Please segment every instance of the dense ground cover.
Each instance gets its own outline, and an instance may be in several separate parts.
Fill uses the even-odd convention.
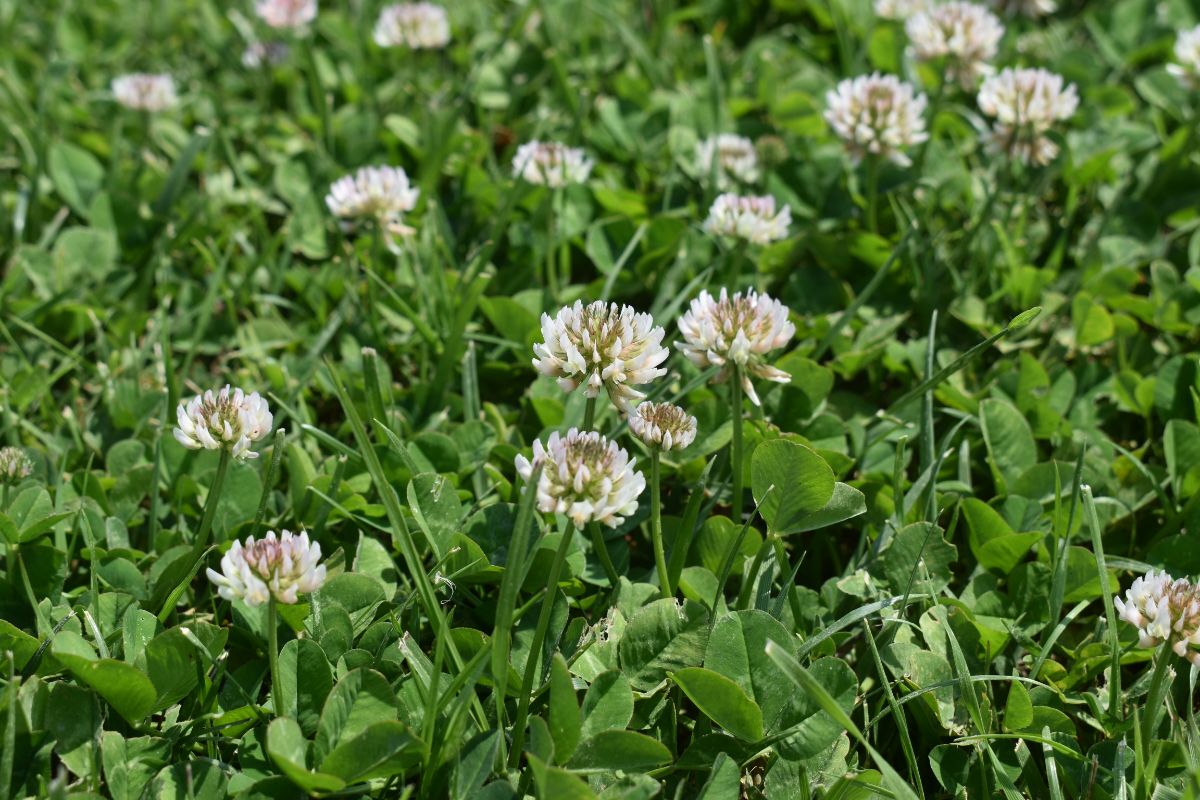
[[[1200,600],[1192,585],[1145,572],[1200,575],[1200,358],[1200,272],[1197,9],[1182,0],[931,5],[880,0],[462,2],[391,10],[374,0],[260,2],[0,2],[0,255],[0,548],[0,797],[427,797],[432,798],[1193,797],[1200,732],[1194,712]]]

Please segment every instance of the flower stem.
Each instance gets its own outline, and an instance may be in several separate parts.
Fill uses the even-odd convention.
[[[597,402],[597,398],[593,397],[587,397],[586,401],[584,418],[583,423],[582,430],[589,431],[593,429],[595,414],[595,410]]]
[[[273,709],[276,716],[284,716],[281,694],[281,688],[279,684],[277,615],[276,600],[272,594],[268,602],[268,650],[271,687],[271,696]]]
[[[664,551],[661,518],[660,457],[659,451],[655,449],[651,451],[650,468],[651,509],[650,518],[652,543],[662,597],[672,597],[674,593],[671,584]]]
[[[512,745],[510,753],[510,766],[514,768],[518,766],[524,744],[525,729],[534,681],[539,669],[542,659],[541,653],[553,608],[556,599],[559,576],[574,534],[574,529],[568,525],[563,531],[559,545],[555,553],[547,579],[546,588],[528,655],[526,660],[517,710],[512,730]]]
[[[731,466],[732,518],[735,524],[741,525],[743,510],[743,429],[741,370],[735,366],[730,382],[730,399],[732,430],[731,453]]]
[[[619,575],[610,557],[602,532],[598,523],[593,522],[588,525],[594,550],[595,550],[610,584],[611,588],[615,589],[619,581]]]
[[[1148,764],[1151,748],[1152,738],[1158,726],[1159,716],[1164,704],[1167,687],[1164,683],[1169,673],[1169,664],[1172,654],[1169,643],[1164,643],[1158,650],[1147,696],[1146,714],[1142,719],[1141,739],[1143,750],[1143,762]]]
[[[866,166],[867,172],[867,222],[868,230],[872,233],[876,233],[878,229],[879,163],[879,158],[873,155],[868,157]]]
[[[193,549],[195,553],[201,553],[207,545],[220,496],[231,458],[230,449],[223,447],[220,451],[219,460],[215,476],[207,497],[202,521],[195,540]]]

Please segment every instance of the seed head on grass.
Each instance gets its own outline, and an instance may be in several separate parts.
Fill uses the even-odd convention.
[[[688,311],[678,320],[678,327],[684,339],[675,346],[694,364],[702,369],[715,365],[721,367],[714,382],[721,383],[731,376],[735,366],[740,370],[743,390],[755,405],[761,405],[750,378],[757,377],[786,384],[790,379],[789,374],[766,363],[766,354],[787,344],[795,333],[795,325],[788,320],[788,309],[770,296],[750,290],[743,296],[741,291],[730,296],[724,288],[716,300],[706,290],[692,301]]]
[[[1187,579],[1173,579],[1166,571],[1152,571],[1134,580],[1124,599],[1115,596],[1114,605],[1121,619],[1138,629],[1140,648],[1154,648],[1166,642],[1176,654],[1187,659],[1194,664],[1200,665],[1200,587]]]
[[[544,313],[541,319],[542,343],[535,344],[533,364],[541,373],[556,378],[563,391],[570,392],[583,385],[589,398],[596,398],[603,388],[621,411],[628,411],[646,395],[634,387],[646,384],[665,374],[666,370],[660,366],[670,355],[662,343],[666,331],[655,324],[650,314],[636,312],[632,307],[598,301],[585,306],[578,300],[574,305],[564,307],[553,317]]]
[[[561,188],[569,185],[587,182],[594,165],[581,149],[569,147],[558,142],[545,142],[534,140],[521,145],[514,156],[512,164],[514,176],[534,185],[543,185],[553,188]]]
[[[321,549],[319,543],[309,541],[307,533],[294,534],[284,529],[278,534],[270,530],[260,541],[250,536],[244,544],[236,541],[221,559],[221,573],[211,569],[206,570],[208,577],[218,588],[219,595],[228,600],[242,599],[249,606],[258,606],[268,601],[273,596],[279,603],[292,604],[298,603],[298,595],[314,592],[325,582],[326,566],[319,564]]]
[[[641,402],[628,419],[630,430],[648,446],[662,451],[681,450],[687,448],[695,439],[697,432],[697,419],[678,406],[670,403]]]
[[[1167,65],[1167,70],[1173,75],[1188,89],[1200,89],[1200,24],[1192,29],[1180,32],[1177,37],[1174,47],[1175,63]]]
[[[177,426],[173,432],[176,440],[188,449],[229,450],[233,458],[241,460],[256,458],[258,454],[251,450],[251,444],[264,438],[272,431],[273,418],[266,400],[256,392],[247,394],[241,389],[227,385],[216,392],[210,390],[177,407]]]
[[[318,0],[258,0],[255,7],[258,16],[267,26],[278,29],[289,29],[294,30],[302,28],[315,20],[318,10]]]
[[[127,109],[149,112],[162,112],[174,107],[179,103],[172,77],[166,74],[132,73],[115,78],[112,83],[112,92],[118,103]]]
[[[565,436],[553,432],[544,445],[539,441],[534,442],[532,460],[518,454],[515,460],[516,470],[523,480],[529,481],[535,468],[540,465],[542,469],[536,489],[537,508],[544,513],[562,513],[580,529],[593,520],[614,529],[637,510],[639,497],[647,485],[642,473],[634,469],[637,460],[630,458],[625,450],[597,432],[584,432],[572,427]]]
[[[442,49],[451,41],[451,30],[445,8],[437,4],[424,2],[394,4],[383,8],[374,29],[373,39],[379,46],[388,48],[403,47],[411,49]]]
[[[7,446],[0,449],[0,484],[14,484],[27,477],[32,473],[33,467],[32,461],[24,450],[18,447]]]
[[[1078,108],[1079,99],[1074,84],[1065,84],[1061,76],[1042,69],[1016,69],[1006,68],[997,75],[987,78],[981,86],[977,100],[980,110],[996,120],[989,141],[989,148],[1021,162],[1044,165],[1053,160],[1058,151],[1057,145],[1045,135],[1058,122],[1068,120]]]
[[[698,144],[696,151],[695,168],[701,181],[706,181],[712,173],[715,160],[716,164],[717,188],[724,190],[731,188],[735,182],[743,184],[752,184],[758,181],[760,175],[758,154],[754,144],[750,139],[736,134],[725,133],[705,139]]]
[[[934,6],[909,18],[906,24],[906,32],[916,57],[923,61],[946,59],[947,78],[958,82],[964,89],[973,88],[980,77],[991,73],[989,62],[997,55],[998,45],[1004,34],[1005,27],[994,14],[983,6],[972,3],[956,1]]]
[[[772,196],[740,196],[729,192],[718,196],[711,207],[703,226],[705,231],[715,235],[741,239],[754,244],[763,245],[786,238],[791,221],[790,207],[785,205],[777,212],[775,200]]]
[[[908,166],[911,162],[904,150],[928,139],[924,118],[927,102],[925,95],[916,92],[913,86],[893,76],[876,73],[841,81],[836,88],[827,93],[825,118],[856,161],[869,155],[889,160],[901,166]]]

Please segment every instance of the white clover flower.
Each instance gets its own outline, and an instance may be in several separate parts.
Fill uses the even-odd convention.
[[[1175,653],[1200,666],[1200,587],[1185,579],[1174,580],[1164,571],[1156,572],[1152,570],[1145,575],[1134,580],[1124,599],[1114,597],[1113,602],[1120,618],[1138,629],[1140,647],[1150,649],[1167,641]]]
[[[702,369],[712,366],[722,366],[715,379],[718,384],[728,379],[736,366],[741,375],[742,387],[754,405],[761,405],[751,380],[752,376],[785,384],[791,379],[789,374],[765,363],[765,356],[769,351],[785,346],[795,333],[795,326],[788,320],[788,309],[778,301],[752,290],[744,296],[739,292],[730,297],[724,288],[717,300],[705,290],[691,302],[689,309],[678,321],[678,327],[685,340],[675,345],[694,364]]]
[[[374,40],[381,47],[406,47],[412,49],[442,49],[450,42],[451,32],[446,9],[439,5],[425,2],[391,4],[383,9],[374,28]]]
[[[1053,14],[1057,8],[1055,0],[990,0],[990,5],[1000,13],[1012,16],[1039,17]]]
[[[318,0],[257,0],[256,5],[256,13],[263,22],[270,27],[278,29],[299,29],[309,24],[315,20],[318,10]]]
[[[326,198],[326,205],[333,214],[341,218],[356,219],[373,218],[390,231],[403,234],[413,230],[403,225],[403,215],[415,208],[419,195],[419,189],[411,186],[407,174],[402,168],[386,166],[360,168],[356,173],[342,177],[333,183]]]
[[[7,483],[15,483],[27,477],[32,473],[33,465],[31,460],[22,448],[7,446],[0,449],[0,484]]]
[[[876,16],[886,19],[903,21],[915,14],[926,11],[934,5],[933,0],[875,0],[874,9]]]
[[[1042,69],[1016,69],[1006,68],[997,75],[986,79],[979,90],[977,101],[981,111],[996,120],[990,138],[991,149],[1023,162],[1041,165],[1049,163],[1057,154],[1058,148],[1045,134],[1057,122],[1069,119],[1077,110],[1079,99],[1073,84],[1064,85],[1063,77]]]
[[[687,448],[695,439],[697,432],[697,420],[677,405],[665,402],[660,403],[642,402],[628,418],[629,426],[632,432],[648,446],[665,451]]]
[[[294,534],[283,529],[278,536],[271,530],[259,541],[250,535],[244,545],[236,540],[221,560],[221,573],[207,568],[207,576],[218,588],[219,595],[228,600],[242,599],[248,606],[260,606],[273,596],[278,603],[291,604],[298,603],[298,595],[314,592],[325,582],[327,567],[318,564],[322,553],[319,543],[309,541],[307,533]]]
[[[173,108],[178,102],[174,81],[170,75],[164,74],[134,73],[121,76],[112,81],[112,91],[115,98],[120,105],[130,109],[151,112],[160,112]]]
[[[545,185],[552,188],[560,188],[570,184],[585,182],[589,177],[594,165],[581,149],[568,147],[558,142],[544,142],[534,140],[520,146],[514,156],[512,164],[514,176],[536,185]]]
[[[925,95],[916,93],[913,87],[893,76],[876,73],[841,81],[834,90],[827,92],[825,119],[842,140],[856,161],[869,154],[906,166],[911,163],[903,149],[927,140],[924,117],[927,101]]]
[[[957,81],[966,89],[972,88],[981,76],[989,74],[992,70],[988,62],[995,57],[999,43],[1004,34],[1004,26],[994,14],[984,7],[973,3],[955,1],[933,7],[909,18],[905,27],[915,55],[921,61],[945,58],[948,79]]]
[[[732,187],[734,181],[746,184],[755,183],[760,177],[758,156],[755,146],[750,139],[734,134],[727,133],[705,139],[697,145],[695,168],[701,181],[707,181],[712,173],[716,161],[717,188],[724,190]]]
[[[1179,80],[1188,89],[1200,89],[1200,25],[1178,34],[1174,47],[1174,56],[1177,63],[1167,65],[1167,70]]]
[[[543,466],[536,490],[538,509],[544,513],[562,513],[579,528],[593,521],[615,528],[637,511],[637,500],[647,484],[641,472],[635,471],[636,460],[630,458],[625,450],[597,432],[582,432],[572,427],[564,437],[557,432],[551,434],[544,445],[539,441],[534,441],[532,461],[519,454],[515,460],[516,470],[522,479],[528,481],[537,465]]]
[[[562,307],[554,318],[544,312],[541,318],[542,343],[535,344],[533,364],[540,373],[556,378],[563,391],[571,392],[583,384],[588,397],[596,398],[603,387],[618,408],[626,412],[646,395],[633,387],[649,383],[667,372],[659,366],[670,353],[661,343],[666,331],[655,324],[650,314],[637,312],[631,307],[597,301],[585,306],[577,300],[573,306]]]
[[[250,449],[252,443],[266,437],[272,430],[273,418],[266,401],[256,392],[246,395],[241,388],[233,389],[227,385],[215,393],[210,390],[186,403],[181,403],[177,410],[177,426],[173,432],[177,441],[188,449],[228,449],[236,460],[256,458],[257,454]]]
[[[290,53],[290,47],[284,42],[273,42],[251,41],[243,52],[242,59],[243,66],[249,69],[256,69],[266,66],[275,66],[284,62]]]
[[[704,230],[715,235],[739,238],[761,245],[786,238],[791,221],[790,206],[785,206],[777,212],[774,198],[770,196],[739,196],[729,192],[718,196],[711,207],[703,226]]]

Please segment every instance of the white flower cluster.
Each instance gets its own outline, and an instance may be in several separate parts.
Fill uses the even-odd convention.
[[[178,102],[174,81],[170,75],[164,74],[134,73],[117,77],[112,83],[112,91],[115,98],[120,105],[130,109],[149,112],[160,112],[173,108]]]
[[[695,169],[701,181],[707,181],[715,169],[718,188],[724,190],[730,188],[734,181],[744,184],[754,184],[760,177],[758,155],[752,140],[738,135],[726,133],[705,139],[697,145],[695,165]]]
[[[979,78],[992,72],[989,63],[995,56],[1005,30],[1003,24],[991,11],[980,5],[957,1],[935,6],[910,17],[906,24],[906,32],[917,59],[925,61],[946,58],[947,78],[958,81],[965,89],[973,88]]]
[[[446,9],[437,4],[425,2],[391,4],[383,9],[374,28],[374,40],[380,47],[406,47],[410,49],[442,49],[450,42],[451,32]]]
[[[177,410],[177,426],[173,432],[176,440],[188,449],[228,449],[235,459],[253,459],[258,455],[250,449],[252,443],[266,437],[272,430],[273,418],[266,401],[256,392],[247,395],[241,388],[233,389],[227,385],[215,393],[209,390],[186,403],[181,403]]]
[[[18,447],[7,446],[0,449],[0,483],[15,483],[27,477],[32,473],[33,467],[32,462],[25,451]]]
[[[1169,64],[1166,69],[1173,75],[1186,87],[1190,89],[1200,89],[1200,25],[1178,34],[1174,47],[1174,56],[1177,63]]]
[[[764,357],[770,351],[785,345],[795,333],[795,326],[788,320],[788,309],[779,302],[765,294],[749,291],[744,296],[739,292],[731,296],[723,289],[716,300],[706,290],[691,302],[689,309],[677,323],[684,340],[675,344],[691,362],[703,369],[714,365],[722,367],[715,380],[719,383],[728,380],[735,366],[740,373],[743,390],[755,405],[761,404],[751,381],[751,375],[784,384],[790,380],[789,374],[766,363]]]
[[[584,183],[589,177],[594,165],[581,149],[569,147],[558,142],[543,142],[535,140],[521,145],[514,156],[512,164],[513,175],[531,184],[559,188],[572,184]]]
[[[1120,618],[1138,629],[1140,647],[1151,648],[1167,642],[1175,653],[1200,666],[1200,587],[1185,579],[1175,580],[1164,571],[1152,571],[1134,580],[1124,599],[1116,596],[1113,601]]]
[[[910,16],[927,10],[933,5],[932,0],[875,0],[874,11],[877,17],[893,20],[907,20]]]
[[[244,49],[242,57],[242,65],[248,69],[257,69],[267,66],[275,66],[284,62],[290,53],[290,47],[284,42],[271,42],[253,41]]]
[[[259,0],[256,4],[256,13],[261,20],[270,27],[278,29],[299,29],[309,24],[316,18],[318,10],[318,0]]]
[[[544,446],[539,440],[534,443],[532,461],[519,454],[515,460],[516,470],[523,480],[529,481],[535,468],[542,467],[536,490],[537,508],[544,513],[562,513],[579,528],[593,521],[615,528],[636,511],[638,498],[647,485],[644,476],[634,469],[636,463],[625,450],[597,432],[584,432],[572,427],[564,437],[557,432],[551,433]]]
[[[694,440],[697,433],[697,419],[678,406],[670,403],[641,402],[628,419],[630,430],[648,446],[665,451],[686,449]]]
[[[646,395],[633,387],[648,383],[667,372],[659,366],[670,353],[661,343],[665,333],[648,313],[638,313],[631,307],[597,301],[585,306],[578,300],[573,306],[562,307],[555,317],[543,313],[541,320],[543,342],[535,345],[533,365],[543,374],[557,378],[561,389],[570,392],[583,384],[588,397],[597,397],[603,387],[618,408],[626,411]]]
[[[703,229],[715,235],[738,238],[761,245],[786,238],[791,221],[790,207],[785,206],[777,212],[774,198],[770,196],[739,196],[730,192],[718,196],[711,207]]]
[[[1045,134],[1058,122],[1069,119],[1077,109],[1079,101],[1074,84],[1064,85],[1063,77],[1042,69],[1007,69],[985,80],[980,89],[977,99],[980,111],[996,120],[990,139],[991,149],[1023,162],[1044,165],[1053,160],[1059,149]]]
[[[321,549],[319,543],[310,542],[307,533],[294,534],[283,529],[278,536],[271,530],[260,540],[250,536],[244,544],[236,541],[221,559],[221,573],[207,568],[207,576],[218,588],[219,595],[228,600],[242,599],[248,606],[258,606],[269,601],[272,596],[280,603],[293,604],[298,603],[298,595],[314,592],[325,582],[327,567],[319,564]]]
[[[911,162],[903,150],[927,140],[924,117],[927,101],[925,95],[916,93],[913,86],[893,76],[876,73],[841,81],[836,88],[827,93],[825,118],[856,160],[868,155],[884,158],[902,166],[906,166]]]
[[[373,218],[390,231],[401,234],[411,232],[403,223],[403,215],[415,208],[420,190],[412,186],[406,173],[402,168],[387,166],[362,167],[355,174],[344,176],[333,183],[325,200],[327,207],[336,216],[347,219]]]

